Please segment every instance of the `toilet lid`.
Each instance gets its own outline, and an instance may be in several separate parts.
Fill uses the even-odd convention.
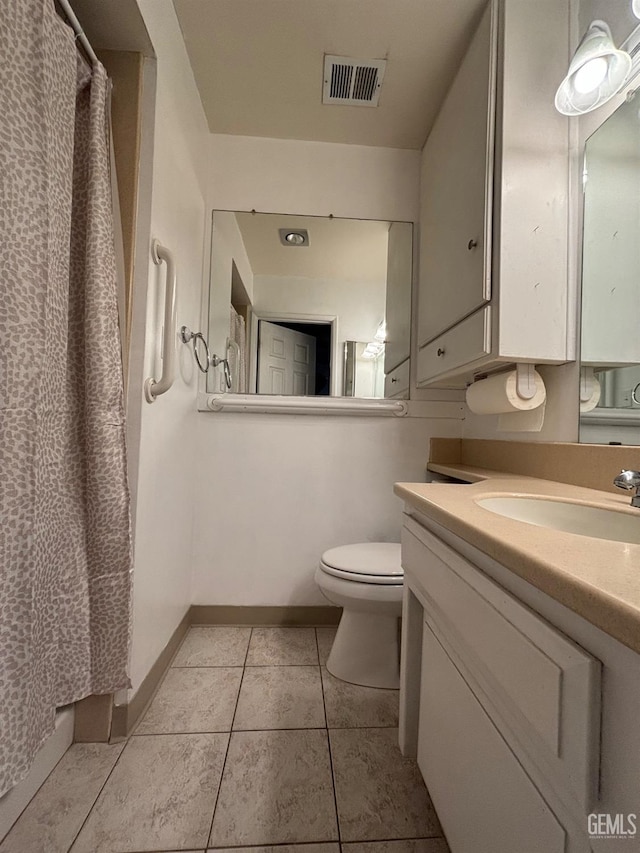
[[[346,577],[357,582],[374,583],[401,584],[403,580],[403,570],[401,564],[401,547],[399,543],[363,543],[337,547],[326,551],[322,556],[323,569],[330,574],[341,577]]]

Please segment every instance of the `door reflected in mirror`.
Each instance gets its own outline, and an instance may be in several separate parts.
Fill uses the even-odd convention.
[[[580,441],[592,443],[640,444],[640,98],[632,94],[598,129],[587,141],[585,148],[580,401]]]
[[[213,211],[209,295],[209,337],[211,351],[229,363],[232,387],[227,390],[222,368],[209,371],[207,392],[253,393],[304,396],[385,397],[385,383],[395,397],[408,397],[412,275],[412,223],[224,211]],[[407,377],[406,388],[391,384],[390,375]]]

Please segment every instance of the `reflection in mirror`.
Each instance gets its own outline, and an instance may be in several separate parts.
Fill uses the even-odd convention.
[[[231,392],[307,396],[385,397],[385,377],[405,366],[397,375],[408,376],[412,267],[412,223],[224,211],[213,211],[212,228],[209,306],[209,335],[211,351],[228,362],[231,373]],[[212,394],[226,391],[220,368],[209,372],[207,390]],[[390,385],[396,397],[408,396],[408,380],[406,389]]]
[[[344,345],[344,375],[343,380],[344,396],[379,398],[384,397],[384,364],[383,357],[384,347],[380,350],[369,342],[346,341]]]
[[[610,116],[587,141],[585,153],[580,405],[580,440],[592,443],[640,444],[640,98],[633,95]]]

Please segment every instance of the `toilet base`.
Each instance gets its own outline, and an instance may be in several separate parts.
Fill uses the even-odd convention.
[[[392,689],[399,689],[399,653],[398,618],[394,615],[382,615],[378,613],[366,613],[344,609],[327,664],[327,668],[330,673],[343,681],[362,686]]]

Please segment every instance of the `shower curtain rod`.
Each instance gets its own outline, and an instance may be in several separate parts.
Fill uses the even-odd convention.
[[[79,21],[69,3],[68,0],[57,0],[73,30],[93,65],[98,64],[98,59]]]

